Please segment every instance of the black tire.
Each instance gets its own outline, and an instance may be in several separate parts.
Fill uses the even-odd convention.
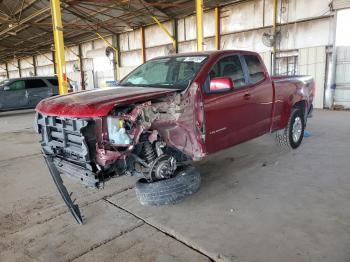
[[[297,108],[294,108],[291,113],[288,123],[286,128],[278,131],[276,133],[276,139],[279,145],[284,148],[289,149],[295,149],[299,147],[302,142],[304,135],[305,126],[305,122],[304,115],[301,109]],[[297,119],[302,121],[301,122],[301,131],[300,136],[297,140],[293,139],[293,127]]]
[[[145,179],[141,179],[137,182],[135,187],[136,195],[139,201],[142,205],[151,206],[157,206],[164,205],[175,204],[198,191],[201,182],[201,178],[200,174],[196,168],[192,166],[188,166],[177,172],[179,173],[175,177],[150,183]]]

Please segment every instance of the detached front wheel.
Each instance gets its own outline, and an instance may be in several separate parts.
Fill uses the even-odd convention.
[[[276,139],[279,145],[285,148],[290,149],[295,149],[299,147],[302,142],[304,136],[305,122],[303,113],[301,109],[295,108],[294,108],[290,116],[287,127],[285,129],[277,131],[276,134]]]
[[[135,191],[136,189],[136,195],[139,201],[142,205],[153,206],[167,205],[171,204],[175,204],[181,201],[185,198],[193,194],[198,191],[201,182],[201,178],[200,174],[196,168],[192,166],[188,166],[178,171],[174,177],[167,179],[157,181],[153,182],[149,182],[145,179],[140,179],[136,184]]]

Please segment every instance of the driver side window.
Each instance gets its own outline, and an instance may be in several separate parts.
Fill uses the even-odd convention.
[[[233,55],[235,56],[230,56],[223,58],[217,62],[215,66],[212,69],[209,74],[210,79],[212,79],[218,77],[229,77],[232,79],[235,89],[241,88],[242,87],[246,85],[246,82],[244,72],[238,55]]]

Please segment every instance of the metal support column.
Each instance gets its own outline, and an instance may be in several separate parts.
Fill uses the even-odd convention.
[[[18,66],[17,66],[19,73],[19,77],[23,77],[22,76],[21,68],[20,59],[17,59],[17,62]]]
[[[204,40],[203,33],[203,0],[195,0],[196,2],[196,16],[197,34],[197,50],[198,52],[203,51]]]
[[[115,48],[115,55],[113,60],[114,72],[114,78],[115,80],[119,80],[121,79],[120,70],[120,48],[119,44],[120,40],[119,38],[119,34],[117,35],[113,35],[112,38],[112,44]]]
[[[84,90],[85,90],[85,78],[83,65],[83,61],[82,48],[81,44],[78,45],[78,49],[79,55],[78,53],[79,61],[80,72],[81,82],[81,89]]]
[[[52,53],[52,60],[51,60],[53,64],[54,68],[54,74],[57,75],[57,71],[56,62],[55,52],[53,50]]]
[[[336,10],[335,13],[333,23],[333,40],[332,55],[328,65],[327,80],[325,91],[324,103],[324,107],[333,110],[334,104],[334,98],[336,86],[336,78],[337,56],[336,36],[337,26],[337,17],[338,15]]]
[[[178,21],[177,19],[173,19],[173,37],[175,41],[174,44],[175,53],[178,53]]]
[[[59,93],[62,94],[68,93],[68,85],[66,73],[65,55],[64,50],[63,28],[62,24],[60,4],[60,0],[50,0],[53,29],[55,47],[55,51],[57,67],[57,72],[59,84]]]
[[[36,61],[35,56],[32,57],[33,61],[33,67],[34,73],[33,71],[35,77],[36,75],[37,77],[37,72]]]
[[[220,50],[221,46],[220,45],[221,40],[220,37],[221,24],[220,23],[220,9],[221,8],[217,7],[214,9],[215,19],[215,42],[216,50]]]
[[[152,18],[162,30],[166,33],[168,37],[172,40],[173,44],[174,51],[177,53],[177,48],[178,50],[177,43],[177,23],[175,18],[173,21],[173,35],[169,32],[167,28],[159,21],[157,17],[153,16],[152,17]]]
[[[272,71],[271,71],[273,75],[276,75],[276,65],[277,47],[277,40],[276,42],[277,36],[276,38],[277,30],[277,1],[279,0],[274,0],[273,11],[273,29],[274,41],[272,53],[273,56],[272,61],[273,66]]]
[[[143,63],[147,62],[146,61],[146,55],[145,40],[145,28],[143,27],[142,26],[140,30],[141,32],[141,43],[142,59]]]
[[[5,63],[6,71],[6,75],[8,80],[9,78],[9,72],[8,67],[8,63]]]

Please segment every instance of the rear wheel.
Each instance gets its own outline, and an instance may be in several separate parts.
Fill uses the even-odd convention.
[[[174,204],[178,203],[185,198],[197,192],[200,186],[201,180],[200,174],[196,168],[192,166],[186,166],[182,170],[176,171],[176,175],[174,177],[153,182],[149,182],[145,179],[140,179],[136,184],[135,191],[136,189],[136,195],[139,201],[142,205],[155,206]]]
[[[305,124],[304,115],[301,109],[297,108],[294,108],[290,116],[287,127],[285,129],[277,131],[276,134],[276,139],[279,145],[285,148],[290,149],[295,149],[299,147],[303,139],[304,135]]]

